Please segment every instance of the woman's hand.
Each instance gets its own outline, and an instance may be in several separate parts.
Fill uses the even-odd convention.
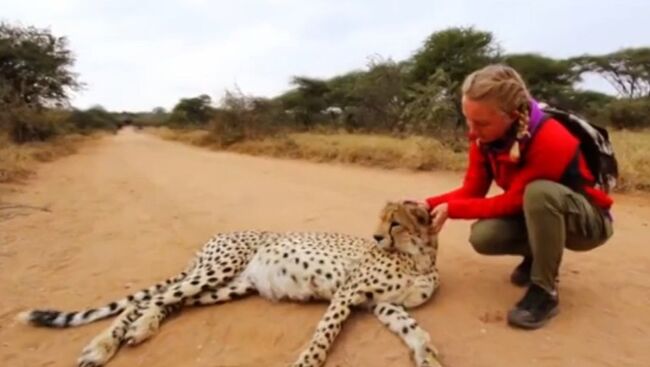
[[[432,218],[432,228],[435,234],[439,233],[442,228],[448,217],[448,203],[438,204],[431,212]]]

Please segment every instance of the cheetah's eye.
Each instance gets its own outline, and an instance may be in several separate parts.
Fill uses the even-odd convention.
[[[391,230],[394,226],[395,227],[400,225],[400,223],[396,221],[391,221],[390,224]]]

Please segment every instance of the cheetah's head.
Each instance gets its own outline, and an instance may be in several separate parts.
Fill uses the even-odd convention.
[[[399,202],[388,202],[381,211],[379,223],[375,232],[374,237],[379,247],[385,250],[392,251],[399,251],[415,255],[429,253],[437,248],[437,235],[433,233],[431,225],[431,216],[425,205],[421,203],[410,201],[403,201]]]

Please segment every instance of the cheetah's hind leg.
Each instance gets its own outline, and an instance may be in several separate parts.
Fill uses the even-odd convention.
[[[143,342],[154,335],[166,317],[181,308],[180,304],[169,305],[164,307],[149,304],[149,307],[143,311],[143,315],[130,324],[125,336],[126,345],[133,346]],[[246,296],[255,292],[255,289],[249,281],[242,277],[238,277],[230,283],[220,288],[212,290],[205,291],[185,300],[185,306],[206,306],[238,299]]]

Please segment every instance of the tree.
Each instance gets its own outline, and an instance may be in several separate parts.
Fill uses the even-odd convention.
[[[440,68],[453,81],[459,85],[469,73],[499,59],[500,49],[491,32],[478,31],[471,27],[467,28],[454,27],[434,33],[428,37],[423,46],[414,54],[411,73],[413,81],[426,84],[431,76]]]
[[[444,73],[445,77],[448,81],[445,85],[446,93],[450,95],[456,112],[456,127],[461,127],[463,123],[462,119],[461,100],[459,90],[462,83],[466,76],[475,70],[483,67],[500,59],[500,47],[494,39],[492,33],[477,30],[472,27],[466,28],[455,27],[433,33],[425,42],[423,46],[415,53],[409,66],[410,70],[411,81],[420,85],[417,89],[428,84],[431,77],[440,71]]]
[[[329,91],[326,97],[327,100],[330,105],[339,107],[343,109],[348,106],[355,105],[359,103],[358,99],[355,92],[355,87],[360,79],[364,78],[366,71],[360,70],[355,70],[332,78],[327,81],[327,84]]]
[[[356,116],[353,117],[358,127],[383,130],[391,130],[398,121],[404,99],[406,79],[401,65],[389,59],[384,60],[378,56],[370,60],[368,64],[368,71],[356,77],[349,93],[350,100],[354,101],[357,108]]]
[[[580,78],[580,74],[575,71],[572,67],[572,63],[566,60],[558,60],[532,53],[525,54],[516,54],[506,55],[503,60],[504,63],[514,68],[521,74],[533,96],[539,99],[556,104],[556,100],[561,100],[572,91],[574,85]]]
[[[330,91],[326,82],[319,79],[300,76],[294,76],[291,82],[296,88],[280,96],[278,99],[282,104],[284,108],[292,111],[296,119],[305,127],[311,126],[316,120],[318,114],[329,106],[325,98]]]
[[[650,48],[628,48],[604,55],[594,56],[587,55],[574,58],[571,60],[577,73],[592,72],[599,74],[611,84],[618,92],[622,96],[628,98],[633,98],[646,97],[650,96]]]
[[[210,127],[216,142],[222,146],[227,146],[242,140],[272,136],[280,132],[286,123],[286,116],[282,108],[282,104],[279,100],[245,94],[236,86],[234,90],[226,90],[224,95],[220,102],[215,118],[211,123]]]
[[[190,98],[183,98],[175,105],[170,116],[170,120],[175,123],[188,123],[201,125],[207,123],[212,118],[214,111],[211,106],[212,102],[211,97],[205,94],[199,95],[201,96]]]
[[[0,26],[0,103],[7,105],[25,105],[31,107],[41,107],[45,105],[61,105],[67,102],[70,91],[80,89],[81,85],[77,80],[77,75],[71,71],[74,60],[65,37],[56,37],[47,30],[30,27],[13,26],[1,21]]]
[[[459,120],[455,106],[455,96],[450,93],[450,86],[452,82],[448,75],[441,69],[438,69],[435,74],[431,75],[426,84],[418,83],[409,88],[406,94],[407,102],[401,113],[401,120],[403,129],[413,133],[428,134],[436,134],[452,128],[448,123]]]

